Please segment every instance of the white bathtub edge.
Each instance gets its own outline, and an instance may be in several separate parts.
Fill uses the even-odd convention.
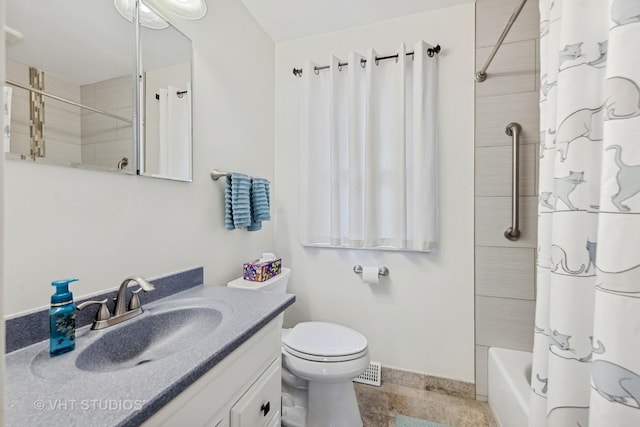
[[[494,347],[490,347],[488,355],[488,395],[489,405],[499,427],[522,427],[523,421],[529,419],[529,398],[530,386],[526,375],[527,369],[531,367],[532,353]]]

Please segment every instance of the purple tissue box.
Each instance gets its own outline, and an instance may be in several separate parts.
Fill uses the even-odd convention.
[[[262,282],[268,280],[281,273],[282,260],[279,258],[274,260],[258,263],[258,260],[253,261],[243,264],[243,279],[251,281]]]

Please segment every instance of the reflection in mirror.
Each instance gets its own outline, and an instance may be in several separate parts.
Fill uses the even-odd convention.
[[[140,30],[140,40],[143,82],[142,146],[140,155],[142,159],[141,174],[146,175],[184,181],[192,181],[192,102],[191,77],[192,41],[170,24],[164,29],[149,29],[142,23]],[[141,8],[147,7],[142,3]]]
[[[135,64],[135,26],[121,17],[115,9],[111,0],[6,0],[6,76],[4,113],[6,117],[3,144],[7,157],[135,173],[133,111]]]

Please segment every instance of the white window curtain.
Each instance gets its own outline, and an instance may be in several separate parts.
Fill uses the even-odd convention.
[[[407,56],[404,43],[398,48],[398,60],[376,60],[377,53],[371,49],[365,57],[352,51],[346,61],[331,55],[328,70],[313,71],[318,65],[308,61],[304,64],[303,74],[300,125],[301,135],[301,242],[306,245],[427,251],[436,246],[436,133],[437,55],[429,58],[427,51],[431,46],[422,41],[415,44],[412,56]]]
[[[640,427],[640,53],[640,0],[582,1],[540,0],[541,31],[540,41],[541,63],[540,106],[541,124],[537,277],[537,292],[529,426]]]

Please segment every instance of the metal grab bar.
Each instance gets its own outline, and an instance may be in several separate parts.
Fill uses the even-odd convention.
[[[505,238],[512,241],[518,240],[521,234],[519,227],[519,139],[522,128],[519,124],[514,122],[508,124],[505,130],[506,134],[512,137],[512,226],[507,228],[504,233]]]
[[[500,36],[484,65],[480,71],[476,72],[475,77],[476,82],[484,82],[487,77],[486,71],[494,58],[498,50],[501,46],[508,33],[522,10],[527,0],[521,0],[520,4],[515,8],[506,26]]]

